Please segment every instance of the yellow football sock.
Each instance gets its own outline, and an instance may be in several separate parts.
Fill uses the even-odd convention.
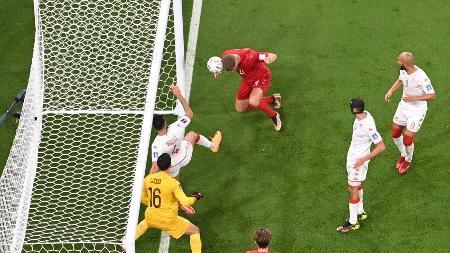
[[[190,236],[190,244],[192,252],[193,253],[201,253],[202,243],[201,244],[200,234],[194,234]]]
[[[147,223],[144,218],[144,220],[141,221],[138,225],[136,231],[136,240],[142,236],[148,229],[148,227]]]

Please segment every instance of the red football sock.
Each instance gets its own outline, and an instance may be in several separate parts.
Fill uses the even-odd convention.
[[[195,138],[195,143],[198,143],[201,137],[198,133]]]
[[[261,99],[259,104],[257,108],[262,111],[264,112],[271,118],[275,117],[277,113],[268,105],[268,101],[271,101],[267,98],[269,97],[265,97]],[[273,98],[272,96],[272,100],[273,102]]]
[[[265,101],[266,103],[271,104],[275,102],[275,98],[272,96],[266,96],[268,97],[263,97],[261,100]]]

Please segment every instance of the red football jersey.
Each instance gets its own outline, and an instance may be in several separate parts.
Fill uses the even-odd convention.
[[[245,252],[247,253],[262,253],[256,249],[257,250],[247,251]],[[271,251],[267,252],[270,253],[270,252]]]
[[[244,49],[232,49],[224,51],[223,56],[230,54],[236,54],[240,56],[240,62],[236,70],[245,80],[250,82],[259,78],[264,75],[270,75],[270,71],[264,62],[264,58],[267,57],[268,52],[258,52],[249,48]]]

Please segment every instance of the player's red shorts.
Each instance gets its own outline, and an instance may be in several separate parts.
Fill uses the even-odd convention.
[[[247,81],[249,80],[243,79],[243,80],[239,89],[236,95],[236,99],[240,100],[244,100],[249,99],[251,93],[254,88],[261,88],[263,91],[263,95],[268,90],[270,86],[272,81],[271,79],[270,72],[269,74],[261,76],[261,77],[255,80]]]

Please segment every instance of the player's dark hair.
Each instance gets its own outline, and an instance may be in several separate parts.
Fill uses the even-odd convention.
[[[353,98],[350,102],[350,108],[352,113],[355,114],[359,114],[364,112],[364,101],[362,99],[358,98]]]
[[[227,71],[233,71],[235,67],[236,63],[235,60],[235,56],[231,55],[225,55],[222,59],[223,68]]]
[[[260,228],[255,231],[253,239],[254,239],[259,249],[260,248],[268,248],[268,247],[271,242],[272,238],[272,234],[270,230],[264,228]]]
[[[157,160],[157,164],[160,170],[163,171],[164,171],[170,168],[171,164],[171,158],[169,154],[165,153],[163,153],[163,154],[159,156]]]
[[[153,117],[153,127],[158,131],[162,130],[164,127],[166,121],[165,120],[165,119],[163,115],[155,114]]]

